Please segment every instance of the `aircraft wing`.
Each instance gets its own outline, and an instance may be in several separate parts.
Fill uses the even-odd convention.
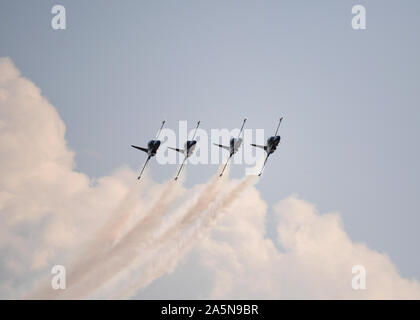
[[[182,149],[176,148],[168,147],[168,149],[174,150],[181,153],[184,153],[184,150]]]
[[[226,149],[226,150],[230,151],[230,148],[228,146],[224,146],[219,144],[214,143],[214,145],[219,147],[222,148]]]
[[[148,153],[148,149],[146,148],[140,147],[133,145],[131,145],[132,147],[145,152]]]
[[[263,172],[268,159],[270,155],[270,154],[267,153],[267,155],[264,162],[263,166],[259,174],[257,175],[260,176],[261,176]]]
[[[266,151],[267,150],[267,146],[263,146],[254,144],[251,144],[252,146],[260,148],[265,150]]]

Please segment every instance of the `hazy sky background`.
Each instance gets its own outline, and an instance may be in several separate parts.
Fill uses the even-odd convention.
[[[420,258],[417,253],[420,240],[418,187],[420,178],[418,140],[420,135],[419,86],[420,62],[420,1],[113,1],[1,1],[0,6],[0,56],[10,56],[23,75],[33,81],[59,112],[67,127],[66,139],[76,154],[77,170],[98,178],[125,164],[137,169],[144,162],[144,154],[130,148],[130,144],[144,145],[153,137],[162,120],[166,118],[168,127],[178,130],[178,120],[188,120],[191,128],[201,119],[203,129],[239,127],[244,116],[248,117],[247,128],[264,128],[267,135],[273,134],[279,116],[285,116],[280,132],[283,142],[271,159],[257,187],[266,201],[271,204],[293,193],[317,205],[321,212],[340,211],[346,230],[353,240],[365,242],[371,248],[389,254],[403,276],[420,278]],[[204,182],[217,171],[216,165],[188,166],[187,185]],[[357,32],[351,28],[351,7],[356,4],[364,4],[367,11],[367,30]],[[51,28],[51,7],[55,4],[65,5],[67,15],[67,29],[59,32]],[[173,176],[176,165],[159,166],[154,160],[148,170],[156,180],[163,181]],[[234,177],[241,177],[244,166],[235,166],[232,173]]]

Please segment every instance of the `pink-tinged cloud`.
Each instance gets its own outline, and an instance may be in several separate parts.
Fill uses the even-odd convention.
[[[275,209],[278,236],[275,240],[266,237],[267,205],[255,187],[252,178],[245,178],[241,181],[227,180],[219,185],[212,180],[206,185],[195,186],[187,190],[182,186],[159,206],[163,192],[170,190],[167,184],[159,185],[147,178],[140,183],[135,179],[136,173],[124,167],[105,177],[93,180],[86,175],[74,170],[74,155],[65,142],[65,126],[54,107],[43,97],[39,89],[30,81],[22,76],[9,58],[0,58],[0,298],[21,298],[41,293],[47,298],[72,297],[127,298],[145,291],[148,285],[166,274],[187,281],[191,275],[200,274],[203,280],[188,284],[188,296],[183,295],[183,287],[175,288],[183,298],[237,298],[374,299],[389,298],[420,299],[420,285],[418,281],[402,278],[387,255],[370,249],[365,244],[353,242],[346,233],[338,213],[320,214],[314,206],[296,196],[280,199]],[[57,264],[65,265],[69,270],[68,291],[58,294],[50,289],[51,267]],[[354,290],[351,285],[353,265],[363,265],[366,270],[366,290]],[[166,291],[162,286],[161,297],[165,297]],[[188,270],[188,277],[181,271]]]

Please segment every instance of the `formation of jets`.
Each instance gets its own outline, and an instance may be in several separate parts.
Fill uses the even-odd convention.
[[[156,138],[148,142],[147,148],[131,145],[131,146],[148,154],[147,158],[143,166],[137,179],[140,179],[150,159],[155,156],[161,144],[159,137],[166,121],[163,121],[161,126],[157,133]],[[269,157],[277,148],[280,142],[281,137],[278,135],[278,131],[283,118],[282,116],[279,121],[275,134],[267,139],[266,145],[262,145],[250,144],[253,146],[263,149],[266,153],[266,155],[263,166],[258,176],[261,176],[265,167],[267,161]],[[177,180],[184,166],[187,159],[192,155],[197,143],[194,139],[201,121],[198,121],[192,139],[188,140],[184,143],[183,149],[178,148],[168,147],[170,149],[182,153],[184,158],[175,178]],[[240,131],[237,137],[231,137],[229,146],[225,146],[220,144],[213,144],[216,146],[228,150],[230,154],[219,176],[221,177],[223,174],[227,165],[232,157],[239,149],[243,141],[241,137],[245,123],[248,119],[244,118]]]

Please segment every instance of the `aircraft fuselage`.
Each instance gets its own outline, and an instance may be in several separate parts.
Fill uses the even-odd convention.
[[[147,146],[148,148],[148,155],[151,156],[155,156],[159,147],[161,143],[161,141],[159,140],[152,140],[150,141],[149,141]]]
[[[281,137],[279,136],[271,136],[267,141],[267,153],[270,154],[274,152],[279,144]]]
[[[233,138],[233,136],[230,140],[230,154],[231,156],[237,152],[242,143],[242,138]]]
[[[185,157],[187,157],[191,156],[196,147],[197,141],[195,140],[189,140],[185,142],[184,147],[184,153]]]

